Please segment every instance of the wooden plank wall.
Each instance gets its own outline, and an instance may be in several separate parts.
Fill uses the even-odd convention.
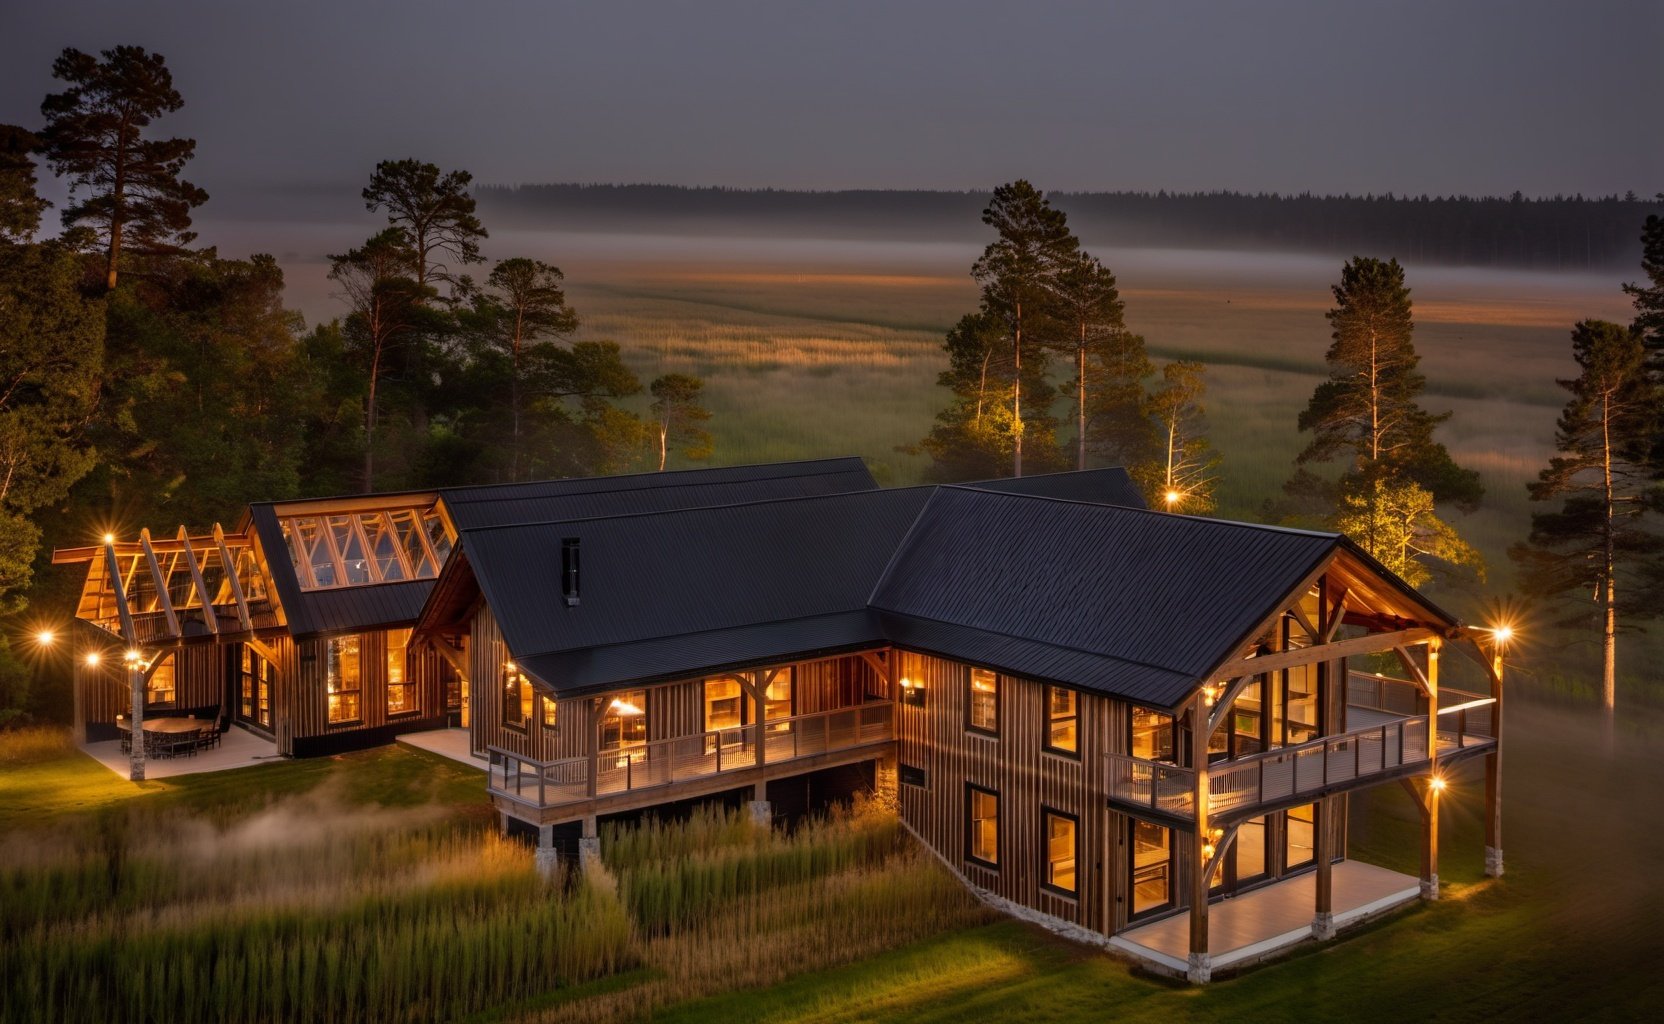
[[[112,737],[116,716],[129,714],[131,697],[128,678],[119,647],[109,646],[108,636],[78,621],[73,645],[71,678],[77,709],[75,731],[78,739],[86,738],[89,725],[94,739]],[[174,660],[175,700],[169,705],[147,705],[147,715],[158,716],[176,713],[216,714],[223,700],[226,677],[225,649],[211,643],[180,648],[164,654]],[[96,649],[103,655],[97,667],[85,664],[85,652]]]
[[[327,677],[328,639],[297,641],[282,635],[267,642],[278,658],[273,697],[273,727],[280,753],[295,753],[295,741],[340,736],[350,744],[350,734],[401,726],[427,727],[445,715],[443,687],[438,656],[425,648],[407,660],[407,674],[417,685],[417,711],[393,715],[387,713],[387,634],[381,630],[360,634],[360,684],[359,719],[351,723],[331,724],[328,720]]]
[[[543,724],[541,696],[525,729],[503,724],[501,701],[501,665],[511,657],[491,609],[482,604],[475,612],[468,648],[472,685],[471,740],[477,752],[493,746],[542,761],[587,756],[589,743],[585,734],[588,698],[562,699],[557,702],[557,725],[552,728]],[[857,656],[848,656],[794,665],[798,715],[861,703],[863,693],[883,693],[883,684],[874,670]],[[628,689],[647,690],[648,740],[655,741],[704,732],[704,677]]]
[[[1046,728],[1044,685],[1005,675],[999,679],[999,736],[988,737],[965,728],[970,667],[941,659],[903,652],[899,657],[899,675],[923,685],[925,708],[902,705],[899,715],[899,763],[926,771],[926,787],[899,786],[902,815],[923,839],[975,884],[1005,898],[1093,930],[1107,932],[1112,926],[1111,902],[1124,885],[1113,852],[1117,841],[1106,806],[1107,766],[1103,755],[1126,734],[1124,705],[1095,695],[1079,694],[1079,759],[1043,751]],[[1077,893],[1072,899],[1041,888],[1044,864],[1042,806],[1077,817]],[[996,871],[966,859],[966,783],[974,784],[999,793],[999,864]]]

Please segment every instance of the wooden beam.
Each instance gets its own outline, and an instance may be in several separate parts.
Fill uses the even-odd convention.
[[[275,651],[261,639],[251,635],[242,641],[252,648],[275,667],[280,664],[279,659]]]
[[[1343,588],[1339,596],[1336,600],[1322,636],[1322,643],[1327,644],[1333,642],[1334,637],[1343,624],[1351,592]]]
[[[1423,671],[1414,661],[1406,647],[1402,645],[1395,645],[1392,650],[1407,671],[1412,677],[1412,681],[1427,695],[1431,692],[1427,675]]]
[[[1238,677],[1231,681],[1222,694],[1217,697],[1208,716],[1208,724],[1205,742],[1209,742],[1223,720],[1226,709],[1245,687],[1261,676],[1257,673],[1250,673]]]
[[[122,578],[113,544],[105,544],[105,552],[110,581],[115,598],[123,642],[131,649],[137,648],[138,644],[130,610],[122,582]]]
[[[1301,602],[1297,600],[1288,606],[1288,611],[1292,613],[1298,623],[1310,639],[1311,644],[1327,642],[1324,636],[1312,622],[1301,607]]]
[[[185,528],[181,525],[177,538],[181,546],[181,551],[192,579],[203,612],[205,625],[211,635],[217,635],[219,631],[213,599],[214,595],[209,594],[189,540],[188,534]]]
[[[859,656],[872,667],[886,684],[893,686],[895,682],[892,663],[893,649],[888,648],[881,651],[865,651],[859,652]],[[884,653],[889,657],[879,657]]]
[[[451,665],[461,678],[469,679],[469,669],[466,658],[462,651],[454,647],[437,634],[426,634],[423,639],[432,649]]]
[[[178,619],[173,608],[167,589],[167,578],[162,574],[151,543],[148,528],[142,528],[140,535],[140,541],[144,556],[157,590],[157,599],[167,621],[167,636],[177,638],[181,636]]]
[[[1400,645],[1420,643],[1438,637],[1433,630],[1422,626],[1392,632],[1372,634],[1313,646],[1241,659],[1223,666],[1222,671],[1210,674],[1215,677],[1228,674],[1234,677],[1243,672],[1258,674],[1309,664],[1313,664],[1360,654],[1382,653]]]
[[[239,621],[244,631],[252,632],[253,628],[250,614],[240,582],[237,577],[235,561],[231,557],[220,523],[215,523],[212,531],[214,540],[220,554],[224,571],[237,607]]]

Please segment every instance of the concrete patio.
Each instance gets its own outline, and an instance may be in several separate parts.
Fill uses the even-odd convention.
[[[234,725],[224,733],[217,747],[199,750],[192,755],[167,758],[147,757],[145,771],[147,781],[242,768],[280,759],[275,743]],[[130,756],[122,751],[119,739],[85,744],[81,747],[88,755],[124,779],[130,776]]]
[[[472,754],[470,750],[470,730],[462,728],[447,728],[404,734],[398,737],[399,742],[449,759],[482,771],[488,770],[486,757]]]
[[[1308,872],[1209,905],[1209,951],[1214,972],[1240,967],[1268,958],[1312,938],[1311,928],[1315,912],[1315,872]],[[1333,912],[1335,928],[1342,929],[1418,899],[1419,879],[1360,861],[1347,860],[1333,865]],[[1188,966],[1189,914],[1180,913],[1129,930],[1109,939],[1111,945],[1166,973],[1184,974]]]

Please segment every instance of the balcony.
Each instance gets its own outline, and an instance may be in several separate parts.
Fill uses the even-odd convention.
[[[790,774],[792,770],[768,771],[772,766],[791,766],[803,771],[840,761],[838,755],[888,743],[894,740],[894,704],[888,700],[770,721],[764,726],[760,759],[755,726],[698,733],[603,753],[597,758],[593,788],[590,783],[590,759],[586,757],[541,761],[497,747],[489,747],[488,792],[525,810],[597,813],[694,796]],[[646,801],[627,799],[630,794],[647,794]]]
[[[1348,730],[1308,742],[1208,766],[1208,814],[1210,823],[1218,826],[1333,794],[1420,773],[1429,766],[1427,714],[1416,706],[1416,687],[1407,681],[1353,672],[1348,682]],[[1109,753],[1109,802],[1123,809],[1170,820],[1182,826],[1195,823],[1196,772],[1190,768]],[[1438,758],[1442,761],[1486,751],[1495,746],[1493,699],[1450,689],[1441,689],[1437,727]]]

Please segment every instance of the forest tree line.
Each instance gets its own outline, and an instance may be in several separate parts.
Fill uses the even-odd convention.
[[[269,254],[231,260],[193,244],[192,213],[210,197],[186,178],[196,141],[168,136],[158,125],[184,102],[161,55],[121,45],[95,56],[69,48],[56,60],[38,126],[0,125],[0,617],[0,724],[46,702],[14,641],[30,615],[60,621],[72,615],[74,594],[35,581],[53,546],[78,546],[106,531],[232,524],[251,500],[663,469],[672,456],[702,460],[712,453],[698,378],[670,373],[645,383],[623,362],[617,343],[572,339],[579,324],[557,267],[521,256],[486,263],[470,174],[409,158],[377,164],[358,199],[387,223],[361,245],[329,257],[341,315],[309,328],[283,304],[283,273]],[[61,234],[42,235],[49,206],[37,188],[43,168],[69,184]],[[61,589],[80,585],[59,573],[45,578]]]
[[[1664,202],[1635,196],[1492,197],[1131,191],[1048,193],[1082,237],[1112,239],[1118,247],[1210,248],[1299,251],[1330,255],[1388,250],[1413,263],[1555,270],[1603,269],[1634,265],[1640,256],[1634,225],[1664,210]],[[574,230],[745,230],[815,237],[890,238],[933,241],[974,239],[977,214],[994,198],[987,192],[883,190],[813,191],[684,187],[666,185],[528,184],[515,186],[482,186],[476,192],[485,211]]]

